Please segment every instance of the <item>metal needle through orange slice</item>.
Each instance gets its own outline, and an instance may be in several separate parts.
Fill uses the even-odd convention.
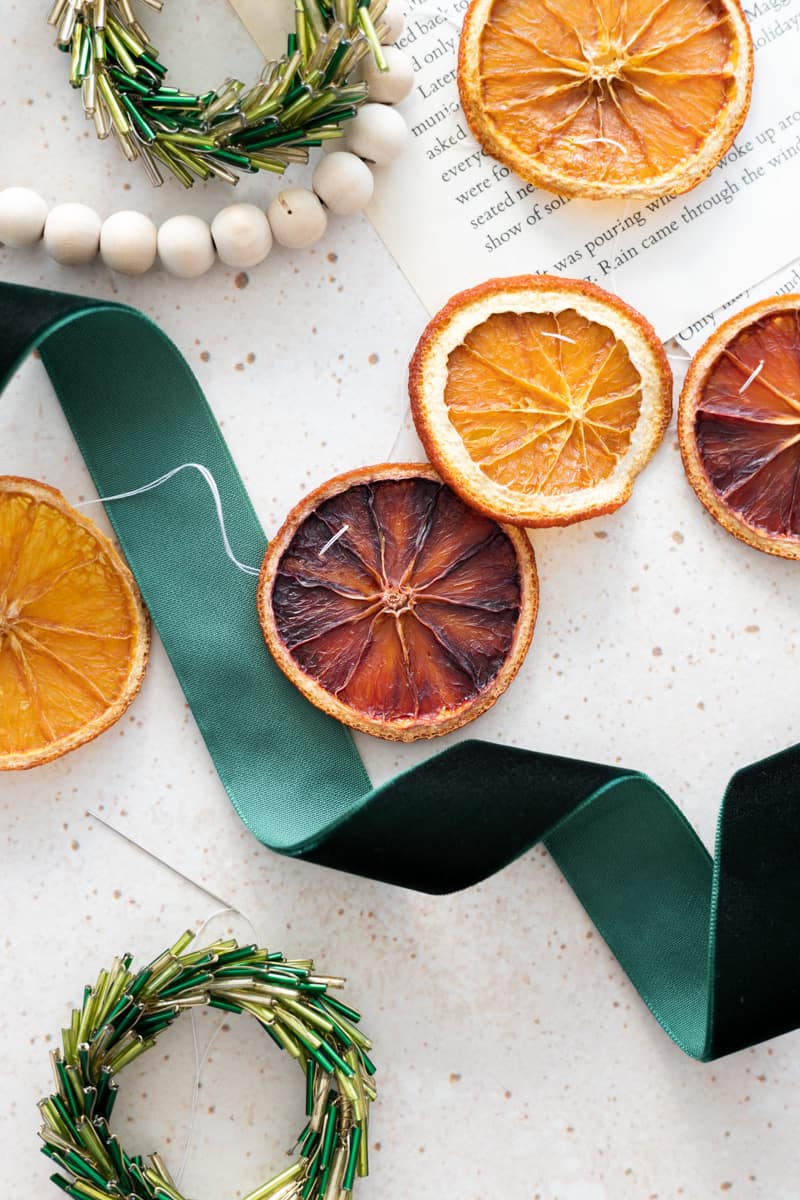
[[[296,506],[267,550],[258,589],[259,615],[267,644],[281,669],[311,702],[349,726],[388,740],[409,741],[446,734],[471,720],[491,706],[517,673],[530,642],[537,610],[538,588],[533,552],[526,536],[470,510],[426,464],[388,464],[354,471],[329,481]]]
[[[111,542],[91,521],[69,505],[58,491],[42,483],[11,477],[0,477],[0,770],[24,769],[48,762],[94,738],[119,719],[137,693],[144,675],[149,645],[149,623],[136,584]]]
[[[628,197],[650,198],[688,190],[704,179],[729,149],[745,118],[750,101],[754,51],[747,21],[738,0],[473,0],[465,18],[460,45],[458,80],[463,107],[472,131],[485,149],[531,183],[563,194],[593,198]]]
[[[681,396],[678,425],[680,446],[689,480],[706,509],[728,532],[757,549],[789,559],[800,559],[800,294],[769,298],[735,315],[718,328],[693,359]]]
[[[501,521],[530,526],[562,525],[615,510],[630,497],[634,478],[655,452],[671,416],[671,371],[656,334],[643,317],[618,299],[588,283],[544,276],[521,276],[494,280],[455,296],[425,329],[411,362],[408,381],[416,428],[430,458],[443,477],[469,504]]]

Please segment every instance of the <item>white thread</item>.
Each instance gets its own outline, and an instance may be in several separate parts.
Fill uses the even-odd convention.
[[[547,332],[541,332],[541,336],[547,337],[572,344],[577,344],[575,340],[565,335]]]
[[[178,466],[157,479],[135,490],[82,502],[75,507],[79,508],[95,504],[123,500],[141,495],[166,483],[179,473],[187,469],[197,470],[205,480],[213,496],[219,525],[226,554],[230,561],[243,573],[253,576],[259,576],[260,569],[240,562],[234,555],[226,530],[221,498],[216,481],[208,468],[201,464],[190,462]]]
[[[325,544],[318,552],[318,557],[323,557],[332,546],[347,532],[350,527],[348,523],[345,523]]]
[[[225,909],[230,907],[225,899],[218,896],[180,871],[175,867],[149,849],[126,834],[93,811],[88,810],[86,815],[138,851],[150,858],[158,864],[207,896]]]
[[[762,359],[751,373],[742,386],[738,390],[738,394],[743,394],[748,389],[764,368],[765,360]]]
[[[238,916],[250,930],[253,942],[259,941],[253,924],[242,912],[183,873],[159,856],[127,835],[93,811],[88,811],[87,816],[182,880],[217,902],[221,907],[205,919],[194,938],[199,940],[210,923],[218,917],[228,913]],[[195,1060],[195,1074],[189,1123],[181,1164],[175,1178],[179,1188],[188,1161],[195,1129],[202,1073],[212,1047],[225,1025],[225,1016],[220,1016],[218,1024],[201,1055],[197,1030],[198,1011],[191,1009],[192,1032]]]
[[[602,137],[595,138],[582,139],[576,138],[570,139],[571,143],[576,145],[601,144],[606,144],[611,145],[619,149],[624,156],[628,157],[628,149],[622,144],[613,139]]]
[[[630,210],[630,203],[629,199],[625,204],[622,218],[619,225],[612,247],[610,259],[611,260],[610,283],[609,289],[614,295],[619,295],[618,289],[616,283],[616,267],[617,253],[624,226],[626,224]]]
[[[196,1009],[191,1009],[191,1017],[193,1044],[195,1059],[195,1074],[189,1122],[181,1164],[175,1177],[176,1184],[180,1187],[189,1158],[194,1134],[199,1103],[202,1072],[213,1046],[225,1026],[225,1016],[220,1017],[216,1028],[209,1039],[201,1056],[198,1033],[198,1015]],[[198,942],[206,929],[214,919],[227,913],[241,917],[252,933],[254,942],[258,941],[254,926],[240,911],[231,905],[226,905],[206,918],[195,936]]]

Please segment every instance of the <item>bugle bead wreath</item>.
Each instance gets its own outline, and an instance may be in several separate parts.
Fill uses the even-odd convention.
[[[214,176],[235,184],[238,172],[267,171],[282,174],[291,162],[308,162],[308,150],[342,134],[344,125],[367,99],[368,84],[351,80],[355,69],[370,50],[380,70],[388,69],[381,44],[381,16],[388,0],[295,0],[295,27],[282,58],[267,63],[260,78],[250,89],[238,78],[228,78],[218,87],[199,95],[165,83],[168,72],[150,38],[133,11],[132,0],[55,0],[47,21],[57,29],[57,44],[70,58],[70,84],[81,91],[85,115],[92,120],[100,140],[114,135],[128,161],[141,161],[154,185],[162,184],[165,169],[186,187]],[[152,10],[161,11],[164,0],[142,0]]]
[[[358,1027],[361,1014],[329,993],[345,981],[315,974],[311,960],[291,960],[253,945],[240,946],[236,940],[218,940],[199,950],[188,950],[195,936],[187,930],[174,945],[134,974],[129,954],[115,960],[109,970],[101,970],[94,986],[86,986],[81,1007],[73,1010],[69,1027],[62,1031],[62,1048],[50,1053],[56,1090],[39,1104],[44,1123],[40,1131],[44,1152],[60,1170],[50,1178],[74,1200],[185,1200],[159,1153],[129,1156],[109,1124],[118,1089],[115,1078],[122,1069],[155,1045],[157,1038],[184,1010],[207,1006],[231,1013],[250,1012],[276,1044],[297,1060],[305,1074],[306,1122],[298,1139],[296,1161],[248,1194],[243,1200],[350,1200],[356,1177],[368,1174],[368,1109],[376,1094],[372,1079],[375,1069],[368,1055],[371,1044]]]

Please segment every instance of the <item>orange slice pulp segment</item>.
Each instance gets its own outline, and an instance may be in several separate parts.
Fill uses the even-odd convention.
[[[110,542],[89,520],[68,505],[57,491],[34,481],[0,478],[0,769],[20,769],[48,761],[94,737],[120,716],[140,687],[148,649],[148,622],[133,579]]]
[[[609,477],[620,457],[627,452],[640,414],[642,381],[623,343],[606,327],[584,317],[571,308],[557,313],[496,313],[474,328],[450,354],[445,399],[451,421],[473,461],[492,479],[523,493],[563,494],[572,492]]]
[[[463,724],[491,705],[515,674],[530,641],[536,609],[537,587],[533,554],[526,537],[470,510],[426,465],[390,465],[354,472],[329,482],[295,509],[267,552],[259,589],[259,608],[266,639],[281,668],[313,702],[352,727],[397,741],[434,736]]]

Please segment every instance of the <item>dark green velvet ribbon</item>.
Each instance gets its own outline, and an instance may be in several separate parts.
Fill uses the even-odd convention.
[[[241,818],[262,842],[281,853],[418,890],[442,894],[476,883],[543,841],[655,1017],[685,1052],[706,1061],[795,1028],[800,1022],[800,745],[746,767],[733,776],[722,801],[714,861],[670,798],[638,772],[472,740],[454,746],[373,789],[348,731],[310,706],[275,667],[263,643],[255,609],[255,581],[221,560],[217,522],[199,516],[210,503],[205,483],[193,472],[183,472],[155,491],[108,507],[109,515],[225,787]],[[37,347],[101,496],[133,490],[186,462],[203,463],[216,478],[233,547],[243,561],[260,562],[266,540],[212,413],[185,360],[165,335],[141,313],[108,303],[0,284],[0,375],[3,385],[28,354]]]

